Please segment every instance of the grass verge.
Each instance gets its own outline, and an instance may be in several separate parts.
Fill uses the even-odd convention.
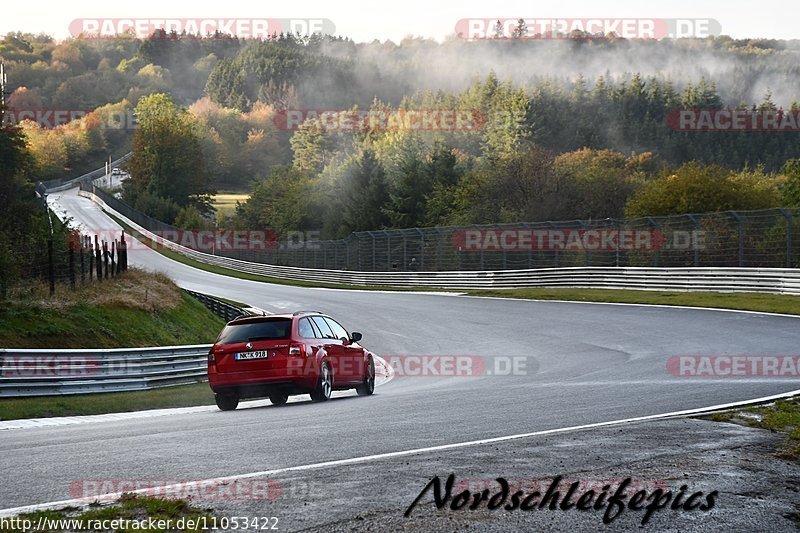
[[[94,281],[81,286],[73,292],[66,286],[59,286],[55,296],[48,296],[46,285],[26,287],[25,293],[15,294],[0,307],[0,347],[9,348],[116,348],[211,343],[225,322],[206,309],[204,305],[181,290],[167,276],[131,269],[121,275],[101,282]]]
[[[542,300],[565,300],[569,301],[644,304],[669,305],[743,310],[800,315],[800,296],[780,295],[756,293],[681,292],[609,289],[567,288],[526,288],[524,289],[488,289],[463,291],[470,295]]]
[[[193,506],[184,500],[137,496],[125,493],[117,502],[109,505],[91,505],[86,509],[70,507],[54,510],[26,513],[7,521],[10,527],[0,527],[0,533],[21,533],[38,529],[44,531],[79,531],[84,530],[100,532],[111,531],[146,531],[150,532],[179,531],[201,531],[210,529],[214,522],[214,517],[209,509],[201,509]],[[103,529],[102,525],[112,525],[112,521],[117,521],[120,526],[113,529]],[[135,520],[144,527],[133,526]],[[64,521],[58,525],[53,521]]]
[[[779,400],[772,404],[756,406],[714,414],[704,418],[719,422],[729,422],[768,430],[785,434],[787,438],[782,447],[776,452],[776,456],[783,459],[794,461],[800,464],[800,397],[786,400]]]
[[[128,412],[153,409],[214,405],[213,395],[207,383],[199,383],[162,388],[145,391],[105,393],[83,395],[0,399],[0,420],[10,420],[64,416],[73,416]]]
[[[213,205],[217,212],[217,216],[231,216],[234,214],[237,203],[245,203],[251,195],[248,193],[222,192],[212,196]]]

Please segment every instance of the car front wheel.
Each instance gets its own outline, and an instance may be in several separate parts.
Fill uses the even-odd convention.
[[[321,366],[318,380],[315,388],[311,393],[311,399],[315,402],[323,402],[329,400],[331,395],[333,382],[333,377],[328,364],[325,360]]]
[[[373,358],[370,357],[367,364],[364,380],[360,385],[356,387],[357,394],[360,396],[372,395],[375,387],[375,367]]]

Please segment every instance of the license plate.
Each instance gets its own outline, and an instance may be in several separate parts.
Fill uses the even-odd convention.
[[[235,352],[235,360],[247,360],[268,358],[269,356],[268,351],[252,351],[248,352]]]

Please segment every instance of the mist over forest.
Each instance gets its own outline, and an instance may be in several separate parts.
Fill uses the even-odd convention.
[[[94,109],[83,119],[52,128],[21,122],[38,180],[78,175],[90,163],[134,149],[124,198],[135,207],[173,224],[192,226],[213,223],[276,228],[280,232],[301,229],[321,230],[323,236],[340,237],[352,231],[434,225],[615,217],[787,206],[794,202],[793,161],[800,156],[799,131],[680,132],[668,126],[669,114],[682,109],[740,109],[787,112],[800,110],[800,41],[729,38],[635,40],[574,34],[564,39],[495,39],[467,41],[454,36],[441,42],[419,38],[359,44],[345,37],[277,35],[267,40],[242,40],[222,34],[209,37],[156,33],[151,38],[71,39],[59,43],[46,35],[8,34],[0,43],[0,53],[8,74],[8,106],[13,109]],[[282,128],[281,113],[300,109],[323,109],[345,113],[376,110],[390,115],[405,110],[471,110],[487,118],[480,129],[427,131],[382,129],[330,130],[312,116],[298,128]],[[724,194],[690,197],[670,190],[653,193],[673,176]],[[231,215],[214,214],[213,196],[218,190],[251,194]],[[175,136],[168,166],[142,157],[164,135]],[[135,112],[139,126],[92,127]]]

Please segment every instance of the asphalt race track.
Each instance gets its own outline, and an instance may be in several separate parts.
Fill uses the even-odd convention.
[[[377,390],[373,397],[359,398],[349,391],[322,405],[303,400],[278,409],[268,406],[227,412],[205,412],[51,428],[9,430],[0,433],[0,467],[5,482],[0,486],[0,509],[70,499],[69,484],[82,479],[152,479],[199,480],[323,462],[670,412],[762,397],[799,389],[797,380],[768,378],[710,379],[672,377],[666,368],[667,359],[672,355],[796,354],[800,343],[800,329],[796,318],[748,313],[641,306],[520,301],[436,294],[310,289],[246,281],[204,272],[167,259],[150,249],[130,250],[129,263],[169,274],[181,287],[251,304],[270,311],[320,310],[338,318],[348,329],[364,332],[363,344],[379,355],[428,355],[527,356],[527,372],[516,375],[481,375],[470,377],[397,377]],[[95,205],[72,190],[51,195],[51,204],[90,231],[119,228]]]

